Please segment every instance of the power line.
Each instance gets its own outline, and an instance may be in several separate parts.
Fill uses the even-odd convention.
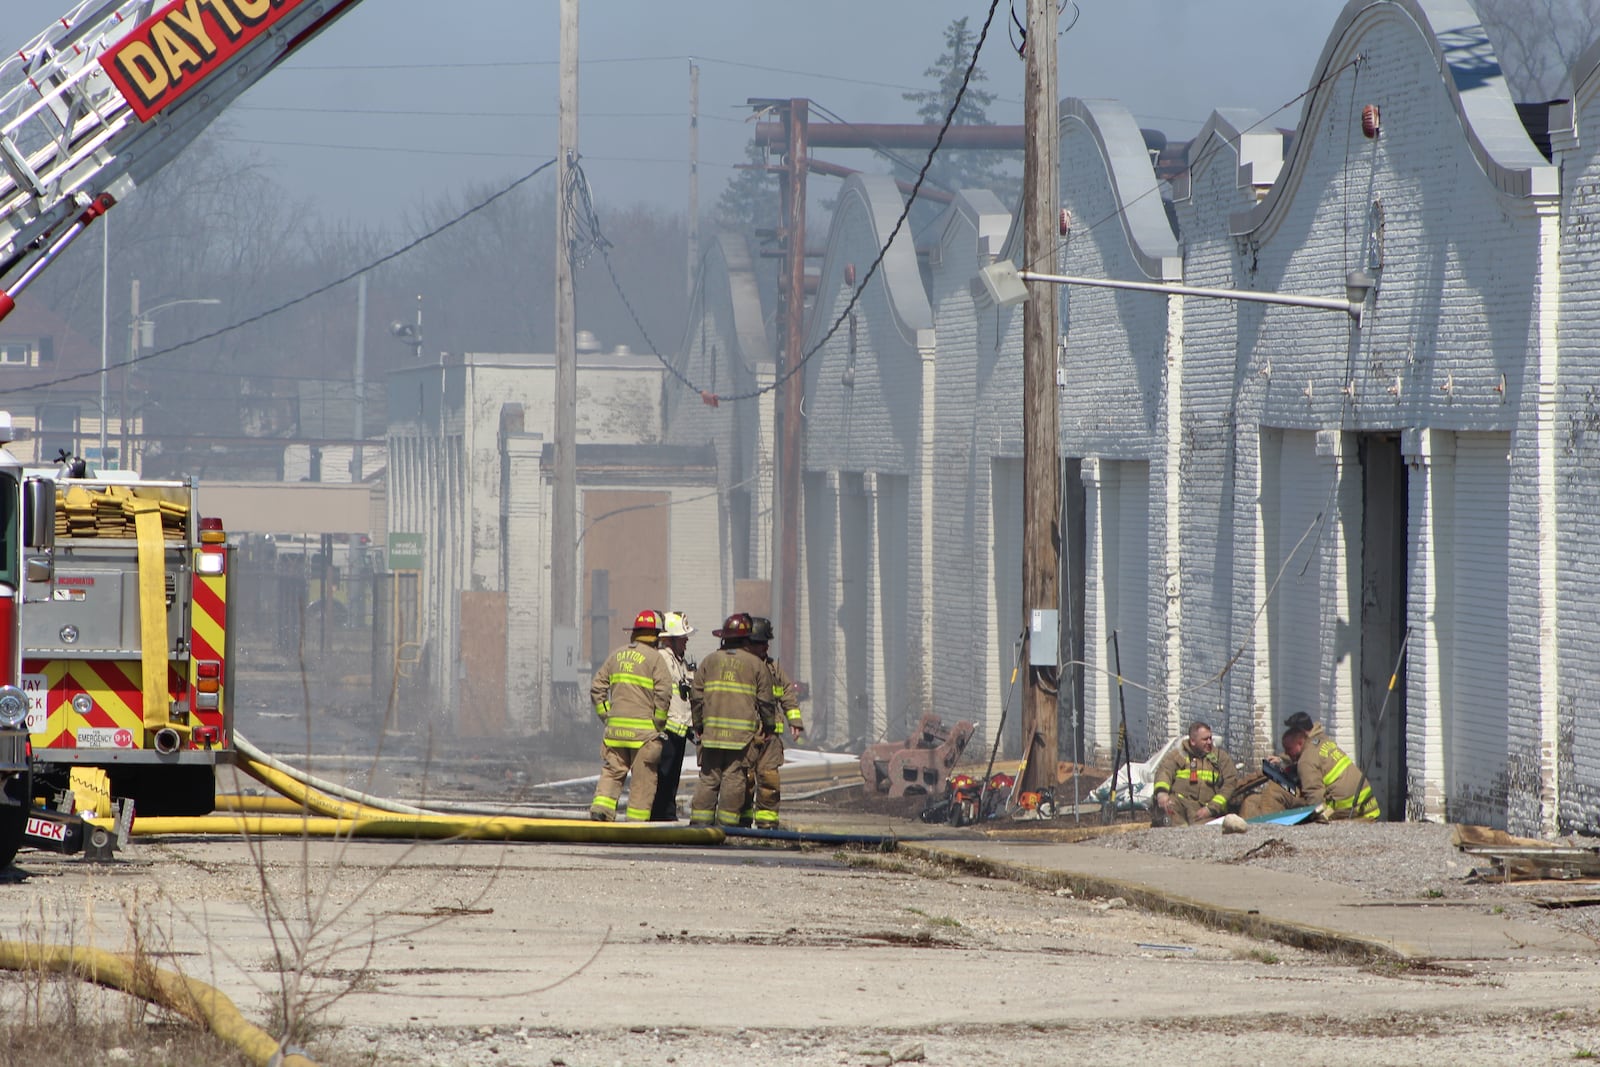
[[[901,212],[889,234],[843,308],[823,336],[791,366],[768,384],[743,393],[722,395],[697,387],[686,375],[667,360],[649,336],[618,278],[609,255],[608,243],[601,238],[599,249],[614,286],[633,322],[658,360],[671,375],[711,404],[755,399],[785,384],[801,370],[831,339],[855,308],[867,286],[878,270],[906,221],[960,106],[972,78],[1000,1],[992,1],[960,85],[931,148],[905,201]],[[590,220],[594,233],[600,234],[599,220]]]
[[[151,353],[136,356],[101,368],[30,384],[23,389],[0,389],[0,396],[48,388],[100,375],[108,371],[138,365],[226,335],[310,300],[400,257],[502,199],[554,165],[555,159],[549,159],[530,172],[516,179],[484,199],[397,249],[322,285],[243,319]]]

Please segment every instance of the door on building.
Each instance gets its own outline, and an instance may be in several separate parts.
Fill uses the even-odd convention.
[[[869,661],[872,592],[871,583],[871,502],[866,492],[862,474],[841,472],[839,504],[841,585],[839,619],[843,633],[844,685],[848,700],[849,737],[871,743],[879,739],[882,731],[881,712],[871,706],[870,666]]]
[[[1356,759],[1364,771],[1387,819],[1405,819],[1407,798],[1405,669],[1407,602],[1408,471],[1397,434],[1362,434],[1356,441],[1362,476],[1361,555],[1360,682],[1355,721]]]
[[[586,619],[593,623],[604,621],[604,627],[592,625],[582,627],[588,661],[596,666],[614,649],[628,643],[635,614],[642,609],[666,610],[670,583],[669,494],[661,491],[589,490],[583,494],[582,538],[583,576]],[[606,604],[595,604],[594,572],[605,571]],[[593,647],[599,633],[610,633],[607,647]]]
[[[1441,603],[1435,608],[1441,657],[1441,714],[1445,748],[1446,818],[1452,822],[1468,822],[1502,829],[1507,826],[1510,681],[1509,647],[1510,435],[1503,433],[1457,433],[1453,468],[1435,461],[1433,472],[1435,495],[1435,551],[1440,572]]]
[[[1280,724],[1290,715],[1300,711],[1325,724],[1331,717],[1322,676],[1322,596],[1327,547],[1333,540],[1318,535],[1325,527],[1331,489],[1332,466],[1318,457],[1315,432],[1263,428],[1261,432],[1261,464],[1262,562],[1270,593],[1266,613],[1272,722]]]

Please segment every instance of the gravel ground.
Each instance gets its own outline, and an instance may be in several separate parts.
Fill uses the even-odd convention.
[[[1097,836],[1086,842],[1108,848],[1142,851],[1166,857],[1246,865],[1281,871],[1357,888],[1377,898],[1480,903],[1485,910],[1501,909],[1514,917],[1575,931],[1600,942],[1600,905],[1557,908],[1542,907],[1534,901],[1584,897],[1600,901],[1600,887],[1593,883],[1540,881],[1503,884],[1469,879],[1475,868],[1491,868],[1490,859],[1463,852],[1452,844],[1452,827],[1435,823],[1338,822],[1290,827],[1253,825],[1245,834],[1224,834],[1215,826],[1149,829]]]

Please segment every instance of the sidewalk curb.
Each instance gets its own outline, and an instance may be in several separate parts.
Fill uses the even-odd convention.
[[[1070,889],[1079,899],[1119,897],[1144,910],[1175,916],[1216,928],[1313,951],[1367,959],[1408,960],[1425,958],[1400,946],[1325,927],[1263,916],[1259,912],[1221,907],[1152,888],[1146,884],[974,856],[957,850],[902,840],[897,849],[901,853],[987,877],[1008,880],[1045,890]]]

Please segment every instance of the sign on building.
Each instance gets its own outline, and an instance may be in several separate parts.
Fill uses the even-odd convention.
[[[387,542],[387,559],[389,570],[393,571],[410,570],[421,570],[423,566],[424,539],[422,533],[398,532],[389,532]]]

